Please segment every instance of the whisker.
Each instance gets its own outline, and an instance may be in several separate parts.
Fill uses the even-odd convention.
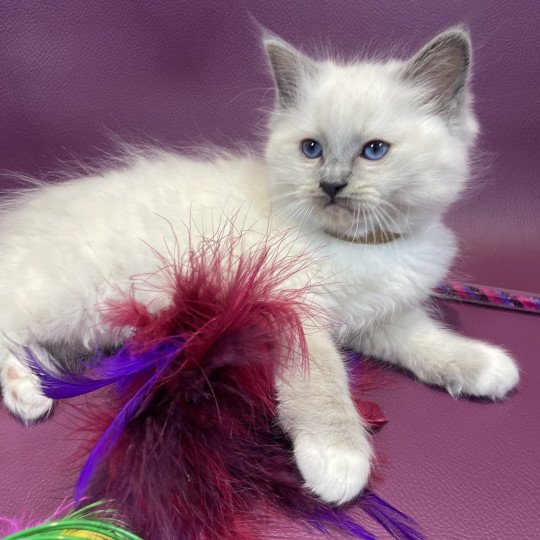
[[[372,214],[371,209],[368,205],[367,209],[367,213],[369,220],[371,232],[372,232],[375,237],[375,230],[376,232],[375,226],[372,218]]]
[[[271,181],[270,184],[271,186],[276,185],[281,185],[285,184],[290,185],[293,183],[290,181]]]
[[[408,208],[406,217],[405,218],[405,222],[402,227],[399,226],[396,220],[390,215],[388,211],[385,212],[388,217],[398,229],[400,234],[404,234],[406,232],[411,232],[411,230],[409,222],[410,208]],[[390,211],[394,212],[396,215],[400,215],[401,213],[397,207],[391,203],[384,200],[379,201],[381,205],[386,205]]]
[[[366,207],[365,209],[365,206],[362,206],[362,217],[364,225],[367,229]],[[356,235],[358,232],[359,231],[356,231]]]
[[[355,208],[353,214],[352,222],[345,232],[347,234],[355,227],[356,223],[356,218],[357,208]]]
[[[388,234],[389,238],[390,240],[391,238],[390,237],[392,233],[392,225],[389,220],[386,212],[385,212],[379,207],[378,206],[378,210],[381,216],[381,218],[385,224],[385,228]],[[401,231],[397,233],[401,235]]]
[[[301,217],[300,224],[300,228],[302,227],[304,223],[311,211],[311,208],[306,206],[303,213]]]
[[[388,221],[389,228],[395,228],[397,233],[403,236],[404,232],[397,222],[383,207],[379,207],[380,212],[385,216]]]
[[[356,238],[358,234],[359,228],[361,223],[360,216],[360,207],[358,207],[357,210],[357,215],[355,210],[354,218],[353,218],[356,223],[355,222],[355,226],[353,238]]]
[[[272,203],[287,197],[295,196],[299,195],[297,191],[292,191],[294,192],[289,192],[282,194],[276,196],[271,198],[270,201]]]
[[[377,207],[375,206],[371,206],[369,207],[370,211],[370,215],[371,213],[373,217],[374,226],[373,233],[381,231],[384,235],[384,232],[380,218],[378,213],[377,212]]]
[[[304,201],[295,201],[297,202],[290,205],[289,206],[289,211],[285,215],[287,219],[293,222],[299,217]]]
[[[354,238],[357,235],[359,226],[360,226],[360,210],[358,207],[354,212],[353,217],[353,221],[352,226],[354,226]]]
[[[302,205],[303,201],[299,200],[300,201],[293,201],[277,212],[274,214],[278,217],[286,217],[288,214],[301,205]]]
[[[391,239],[389,229],[390,229],[388,221],[385,218],[379,207],[374,207],[373,210],[375,214],[377,220],[377,224],[379,228],[383,235],[383,237],[386,243],[389,243]]]

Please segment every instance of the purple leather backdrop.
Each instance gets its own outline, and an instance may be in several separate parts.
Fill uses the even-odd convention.
[[[323,1],[221,2],[60,0],[54,3],[0,1],[0,170],[44,175],[74,159],[91,161],[112,147],[111,133],[131,142],[155,141],[182,146],[210,143],[221,145],[260,144],[265,109],[272,105],[271,85],[250,15],[308,52],[316,46],[328,46],[340,52],[405,50],[412,51],[445,26],[464,21],[470,25],[475,48],[474,90],[483,133],[478,150],[478,174],[464,202],[455,207],[448,218],[459,234],[463,249],[453,274],[474,282],[540,292],[540,151],[540,60],[540,8],[536,0],[509,3],[452,1],[441,5],[425,0],[411,2]],[[451,309],[451,322],[468,334],[503,344],[517,356],[523,371],[523,381],[517,394],[501,405],[459,401],[395,374],[396,387],[378,392],[377,398],[391,420],[376,440],[391,462],[379,491],[420,520],[430,538],[537,538],[540,521],[539,430],[537,421],[539,373],[538,361],[540,317],[465,306]],[[26,431],[0,411],[0,514],[24,510],[49,511],[69,493],[70,478],[65,478],[62,460],[76,444],[67,427],[69,413],[64,407],[53,421]],[[8,174],[0,182],[1,187],[12,188],[16,184]]]

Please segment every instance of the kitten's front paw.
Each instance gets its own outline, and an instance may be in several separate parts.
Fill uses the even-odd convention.
[[[446,386],[448,390],[452,395],[464,394],[472,396],[487,397],[493,399],[500,399],[517,386],[519,379],[519,371],[512,357],[502,349],[482,342],[470,342],[460,351],[461,357],[456,361],[462,364],[462,377]]]
[[[294,449],[297,465],[305,481],[305,486],[326,502],[339,505],[343,504],[353,499],[360,494],[368,482],[370,473],[371,457],[371,450],[366,435],[363,431],[359,433],[347,434],[343,437],[327,437],[304,433],[298,435],[295,440]]]
[[[43,395],[33,374],[30,373],[28,369],[17,362],[7,362],[2,371],[2,388],[3,400],[6,407],[12,414],[28,425],[47,417],[52,410],[53,400]]]

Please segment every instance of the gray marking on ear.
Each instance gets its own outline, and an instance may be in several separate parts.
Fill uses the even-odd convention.
[[[317,71],[317,66],[315,62],[302,54],[289,44],[272,34],[266,33],[263,38],[263,43],[272,69],[274,80],[278,94],[278,101],[281,108],[285,109],[293,107],[297,102],[302,80],[308,77],[312,77]]]
[[[471,61],[471,45],[468,27],[461,25],[449,29],[437,36],[415,55],[402,69],[401,76],[405,81],[424,87],[424,102],[432,104],[436,112],[448,116],[453,116],[462,104],[464,91],[466,87],[469,76]]]

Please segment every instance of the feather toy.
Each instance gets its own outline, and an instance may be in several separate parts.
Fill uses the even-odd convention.
[[[5,540],[62,540],[75,539],[98,540],[142,540],[140,537],[126,530],[123,522],[115,517],[116,513],[106,508],[103,502],[98,502],[88,505],[78,510],[70,511],[65,517],[61,517],[70,506],[58,509],[52,517],[45,523],[31,523],[24,526],[20,521],[6,518],[0,518],[0,535]]]
[[[242,236],[232,228],[213,237],[202,237],[180,257],[163,265],[171,280],[170,305],[156,314],[135,300],[135,293],[124,302],[109,305],[109,325],[135,327],[134,336],[111,356],[98,356],[83,376],[45,368],[27,351],[46,395],[59,400],[107,387],[107,404],[89,420],[99,433],[80,475],[76,490],[76,501],[110,499],[134,531],[146,540],[246,540],[255,538],[255,526],[277,514],[305,523],[306,528],[335,537],[340,534],[366,539],[375,538],[361,522],[350,515],[346,509],[331,507],[303,488],[302,479],[295,466],[290,441],[277,423],[274,384],[275,375],[290,362],[303,362],[308,370],[303,321],[315,317],[317,309],[306,300],[308,288],[286,288],[287,280],[305,268],[309,254],[293,255],[283,237],[268,237],[255,248],[242,250]],[[361,509],[398,539],[422,539],[413,521],[369,490],[353,506]],[[375,405],[366,407],[374,413],[374,426],[385,422],[383,415]]]

